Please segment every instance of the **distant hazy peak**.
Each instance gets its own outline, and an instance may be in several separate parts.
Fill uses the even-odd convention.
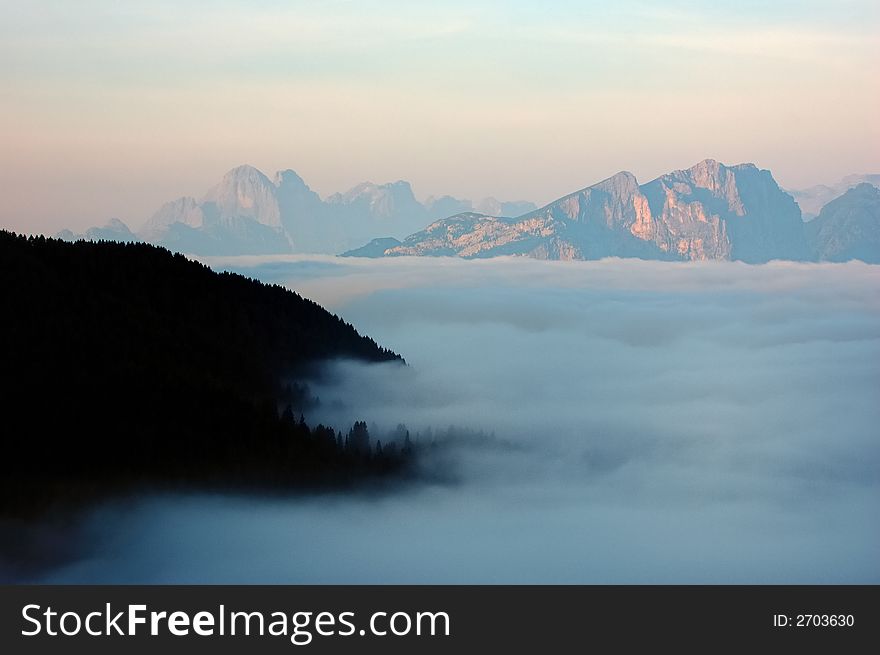
[[[824,206],[842,195],[849,189],[861,183],[866,183],[880,188],[880,174],[850,174],[835,183],[830,185],[824,184],[815,185],[808,188],[790,190],[791,195],[796,199],[803,212],[804,220],[808,221],[816,217]]]
[[[846,176],[841,180],[841,184],[845,185],[849,188],[857,185],[866,184],[876,187],[880,187],[880,174],[852,174],[847,176]]]
[[[121,220],[117,218],[111,218],[105,226],[106,228],[116,230],[128,232],[129,230],[128,226]]]
[[[850,188],[841,196],[828,204],[842,202],[847,199],[858,198],[866,198],[874,200],[880,199],[880,188],[868,182],[861,182]]]
[[[67,229],[57,232],[55,237],[67,241],[87,240],[88,241],[106,241],[129,242],[136,241],[137,239],[124,222],[117,218],[111,218],[107,223],[102,226],[89,227],[83,234],[77,234]]]
[[[228,171],[217,185],[211,188],[204,196],[205,201],[222,201],[230,199],[230,195],[241,195],[252,189],[272,189],[276,185],[263,173],[251,165],[242,165]]]
[[[118,218],[112,218],[102,226],[90,228],[86,233],[87,234],[91,231],[116,232],[126,236],[133,236],[127,224]]]
[[[280,212],[276,195],[276,186],[266,175],[251,165],[241,165],[227,172],[219,183],[207,192],[203,200],[207,202],[212,202],[216,205],[220,218],[225,220],[241,218],[249,218],[269,227],[282,228]]]
[[[328,200],[345,203],[351,202],[363,198],[374,199],[389,194],[396,196],[402,195],[411,198],[415,200],[410,183],[403,180],[382,184],[376,184],[369,181],[361,182],[345,192],[333,194]]]
[[[261,171],[252,165],[244,164],[233,168],[226,173],[221,180],[221,184],[225,181],[259,181],[260,183],[271,184],[270,179]]]
[[[308,186],[301,176],[291,169],[285,169],[280,171],[276,172],[273,182],[277,187],[287,186],[308,187]]]
[[[184,196],[164,204],[146,221],[141,231],[148,239],[159,235],[174,223],[181,223],[193,228],[201,228],[204,224],[204,215],[198,202],[194,197]]]

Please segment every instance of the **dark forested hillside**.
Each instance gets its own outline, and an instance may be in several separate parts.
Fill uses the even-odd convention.
[[[279,415],[284,387],[309,363],[339,356],[377,362],[401,359],[318,305],[280,287],[267,285],[233,274],[219,274],[198,263],[150,245],[59,241],[0,232],[0,274],[4,318],[0,322],[0,368],[3,504],[14,506],[36,489],[66,489],[69,482],[100,486],[108,480],[124,483],[133,480],[202,480],[262,482],[275,478],[298,480],[320,477],[327,469],[339,475],[364,468],[363,453],[353,453],[330,429],[312,429],[289,415]]]

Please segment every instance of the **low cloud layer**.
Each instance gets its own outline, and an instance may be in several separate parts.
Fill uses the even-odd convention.
[[[343,426],[364,418],[384,432],[402,422],[423,439],[455,425],[495,434],[495,441],[458,445],[454,455],[457,484],[428,486],[374,499],[317,498],[288,502],[198,498],[148,500],[127,513],[113,540],[119,560],[80,563],[55,575],[62,580],[103,577],[110,580],[286,582],[879,582],[880,503],[880,268],[856,263],[837,265],[707,263],[689,264],[613,260],[565,263],[510,259],[472,262],[442,259],[350,260],[291,257],[271,260],[211,261],[213,265],[285,285],[325,305],[407,359],[408,368],[335,362],[312,387],[322,402],[308,419]]]

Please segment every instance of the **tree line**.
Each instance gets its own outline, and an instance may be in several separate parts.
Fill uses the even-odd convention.
[[[402,445],[370,443],[365,424],[358,422],[344,436],[324,426],[312,427],[278,407],[285,397],[281,380],[300,379],[313,363],[340,357],[373,362],[404,362],[399,355],[379,345],[315,303],[277,285],[267,285],[236,274],[218,273],[181,255],[144,243],[68,242],[42,237],[27,237],[0,231],[0,276],[4,319],[0,323],[0,447],[1,511],[14,511],[38,496],[48,502],[80,493],[99,493],[104,488],[142,483],[228,485],[279,485],[346,484],[364,477],[400,473],[407,456]]]

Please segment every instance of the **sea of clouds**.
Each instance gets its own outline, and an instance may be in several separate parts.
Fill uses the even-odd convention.
[[[380,434],[403,422],[423,442],[457,425],[491,436],[444,449],[445,478],[383,494],[313,496],[283,500],[208,496],[152,497],[96,510],[83,527],[94,547],[82,560],[45,574],[44,581],[136,582],[527,583],[878,583],[880,573],[880,267],[861,264],[670,263],[612,259],[595,262],[547,262],[516,258],[470,261],[443,258],[357,259],[296,256],[207,260],[210,265],[286,286],[320,303],[406,359],[408,367],[332,362],[310,385],[321,402],[306,418],[343,428],[363,418]]]

